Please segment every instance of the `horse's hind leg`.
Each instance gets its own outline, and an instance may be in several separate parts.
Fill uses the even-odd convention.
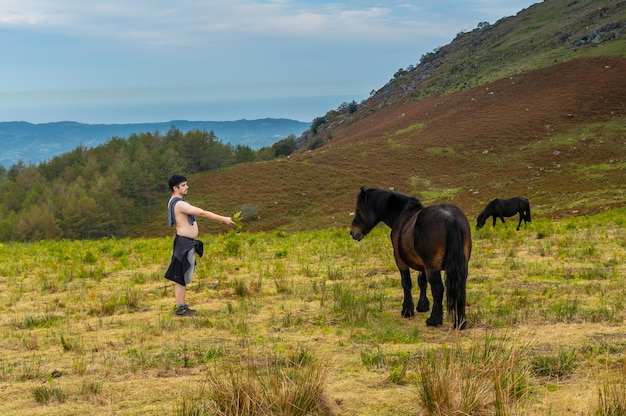
[[[519,214],[519,220],[517,228],[518,232],[520,228],[520,226],[521,224],[523,219],[524,219],[523,215],[523,211],[522,210]]]
[[[408,267],[399,267],[398,265],[401,277],[401,282],[404,294],[404,298],[402,306],[402,311],[401,313],[403,317],[410,317],[414,316],[414,304],[412,296],[412,283],[411,279],[410,270]]]
[[[427,279],[424,271],[420,271],[418,277],[418,284],[420,293],[418,302],[417,307],[417,312],[427,312],[430,308],[430,303],[427,297]]]
[[[427,326],[440,326],[443,322],[443,304],[444,286],[442,280],[440,271],[427,271],[426,274],[427,279],[430,284],[433,297],[433,306],[430,317],[426,321]]]

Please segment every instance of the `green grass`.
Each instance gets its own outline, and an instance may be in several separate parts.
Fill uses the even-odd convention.
[[[424,129],[427,126],[423,123],[415,123],[405,128],[397,130],[396,132],[396,136],[404,134],[410,132],[414,132],[412,133],[418,132]]]
[[[173,286],[162,277],[171,255],[171,238],[20,243],[0,244],[0,281],[6,283],[0,297],[0,350],[9,352],[0,356],[0,390],[13,398],[0,404],[2,414],[60,415],[65,414],[251,414],[253,407],[275,414],[361,415],[416,414],[445,405],[446,411],[510,414],[560,414],[564,402],[582,414],[625,405],[619,389],[607,389],[608,380],[623,380],[624,323],[626,304],[622,297],[626,258],[625,213],[623,209],[555,221],[538,216],[518,232],[511,221],[476,231],[468,283],[467,330],[456,334],[445,316],[443,328],[426,327],[426,313],[407,319],[400,317],[402,293],[387,228],[378,226],[361,242],[352,241],[346,228],[306,232],[236,233],[203,236],[205,256],[197,262],[197,275],[187,291],[188,302],[200,312],[195,318],[183,319],[173,316]],[[246,403],[235,401],[242,394],[249,398]],[[460,390],[472,395],[454,396]],[[297,402],[300,413],[289,404]]]

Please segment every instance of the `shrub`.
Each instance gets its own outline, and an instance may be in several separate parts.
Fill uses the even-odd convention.
[[[308,149],[309,150],[314,150],[320,147],[324,144],[324,140],[320,137],[318,136],[309,144]]]
[[[249,205],[242,205],[240,210],[241,212],[241,219],[245,221],[259,220],[259,209],[257,206]]]

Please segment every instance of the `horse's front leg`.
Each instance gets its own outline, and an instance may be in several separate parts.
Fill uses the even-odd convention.
[[[427,286],[428,282],[424,271],[420,271],[418,276],[419,298],[417,308],[417,312],[427,312],[430,308],[430,303],[427,296]]]
[[[403,317],[410,317],[414,316],[414,304],[412,296],[412,284],[410,270],[407,266],[404,267],[398,266],[400,271],[402,288],[403,288],[404,298],[402,306],[402,311],[401,313]]]
[[[427,279],[430,284],[433,298],[433,306],[430,317],[426,321],[427,326],[440,326],[443,322],[443,304],[444,286],[442,280],[440,271],[426,271],[426,275]]]

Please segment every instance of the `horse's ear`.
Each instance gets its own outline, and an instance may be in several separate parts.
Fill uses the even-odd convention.
[[[364,186],[361,186],[360,188],[361,192],[365,192],[365,190]]]

